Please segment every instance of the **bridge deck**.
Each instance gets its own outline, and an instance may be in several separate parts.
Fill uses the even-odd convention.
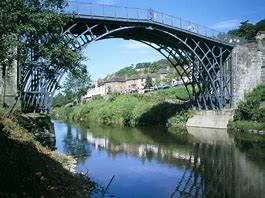
[[[78,18],[81,19],[91,20],[92,19],[99,21],[105,21],[120,23],[124,22],[122,23],[141,24],[139,23],[154,25],[159,25],[159,26],[187,34],[193,37],[197,37],[200,39],[206,40],[228,46],[232,47],[235,45],[227,40],[229,39],[223,40],[219,39],[218,36],[219,32],[213,29],[179,18],[157,11],[150,9],[131,8],[127,7],[122,7],[110,5],[96,4],[80,2],[70,1],[69,6],[65,11],[68,12],[74,12],[78,14]]]

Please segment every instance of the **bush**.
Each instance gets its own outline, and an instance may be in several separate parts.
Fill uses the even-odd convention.
[[[253,119],[261,123],[265,123],[265,107],[258,109],[253,117],[255,118]]]
[[[260,103],[265,100],[265,85],[260,85],[251,93],[246,97],[246,100],[239,103],[238,108],[235,112],[234,120],[249,120],[258,121],[256,116],[259,111]]]

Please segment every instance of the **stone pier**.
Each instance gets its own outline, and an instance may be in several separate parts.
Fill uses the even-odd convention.
[[[240,46],[235,47],[232,52],[232,107],[230,110],[214,111],[206,111],[204,110],[200,111],[196,111],[194,116],[188,120],[187,125],[189,127],[195,127],[212,128],[223,129],[227,128],[228,121],[233,119],[233,115],[234,109],[236,109],[240,101],[244,100],[247,94],[249,93],[260,84],[265,83],[265,31],[263,32],[259,32],[256,37],[256,41],[250,42]]]
[[[46,114],[34,113],[28,113],[26,114],[22,114],[19,116],[17,118],[18,123],[36,138],[43,146],[47,146],[51,149],[55,149],[55,136],[54,125],[51,121],[51,120],[50,116]]]
[[[205,128],[222,129],[226,129],[227,127],[228,122],[233,119],[234,110],[213,111],[210,111],[203,110],[199,111],[195,111],[195,115],[187,121],[186,127],[201,127]]]
[[[232,99],[233,97],[232,106],[234,108],[236,108],[240,101],[244,100],[247,94],[249,93],[256,87],[260,84],[265,82],[265,33],[259,32],[257,35],[255,42],[251,42],[241,46],[237,46],[233,49],[232,54]]]
[[[0,109],[2,108],[7,109],[11,108],[15,103],[16,101],[16,97],[18,90],[18,70],[17,61],[14,61],[13,64],[4,66],[2,65],[0,65]]]

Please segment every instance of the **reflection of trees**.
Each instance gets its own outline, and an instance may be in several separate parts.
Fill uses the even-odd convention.
[[[64,150],[66,154],[71,155],[77,158],[79,162],[84,162],[89,155],[90,157],[91,151],[91,150],[86,137],[84,133],[77,128],[75,128],[75,131],[72,131],[72,128],[70,124],[67,124],[67,133],[64,139]]]
[[[150,161],[154,159],[166,164],[173,166],[179,166],[185,167],[186,161],[189,157],[189,155],[192,150],[192,144],[188,143],[187,135],[177,137],[169,133],[163,128],[155,127],[133,128],[129,128],[109,126],[98,126],[90,125],[90,129],[87,133],[88,140],[89,144],[98,149],[104,149],[108,152],[108,156],[114,159],[118,154],[132,155],[137,157],[141,159],[142,163],[144,164],[146,160]],[[179,142],[178,139],[183,139]]]
[[[218,198],[247,197],[261,197],[265,193],[264,182],[264,171],[248,160],[245,154],[243,154],[233,145],[212,145],[201,143],[190,144],[188,137],[182,136],[176,136],[162,132],[153,128],[145,128],[140,130],[128,128],[110,127],[94,126],[90,127],[90,132],[86,132],[87,128],[81,131],[77,127],[74,131],[69,124],[67,134],[64,140],[66,153],[74,155],[88,155],[91,153],[90,146],[107,151],[110,157],[115,158],[116,155],[120,153],[127,155],[132,155],[140,158],[143,163],[147,160],[155,159],[161,162],[172,166],[187,167],[177,184],[174,192],[172,192],[172,197],[214,197]],[[83,161],[87,158],[84,156],[80,158]]]
[[[245,153],[248,158],[249,159],[259,166],[264,168],[265,164],[264,165],[265,157],[265,136],[261,135],[256,135],[248,133],[241,133],[243,134],[234,133],[234,141],[236,145],[240,150],[240,151]]]
[[[172,194],[172,196],[181,197],[214,197],[218,198],[249,197],[262,197],[265,192],[264,187],[264,172],[248,161],[247,161],[245,156],[237,150],[237,148],[232,145],[225,145],[227,146],[202,144],[197,143],[193,145],[194,162],[192,162],[192,172],[185,171],[175,190]]]

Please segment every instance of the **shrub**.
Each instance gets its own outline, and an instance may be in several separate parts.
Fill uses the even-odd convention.
[[[252,120],[257,121],[257,118],[256,114],[257,114],[259,110],[260,102],[265,100],[265,85],[260,85],[251,93],[246,97],[246,100],[239,103],[238,108],[235,112],[234,120]]]

